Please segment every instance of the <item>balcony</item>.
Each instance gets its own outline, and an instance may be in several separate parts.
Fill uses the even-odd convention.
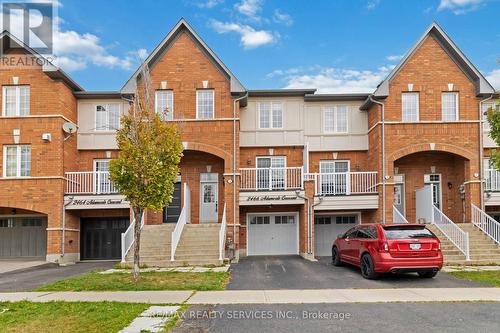
[[[485,205],[490,206],[496,206],[500,205],[500,171],[491,167],[490,169],[485,169],[485,175],[484,173],[485,183],[485,187],[484,187],[486,194],[485,201]]]
[[[282,168],[244,168],[240,169],[241,175],[241,180],[240,191],[284,191],[302,189],[303,187],[303,181],[302,176],[303,172],[302,167],[286,167]]]
[[[338,172],[336,173],[315,173],[306,175],[309,180],[314,180],[315,188],[316,203],[322,203],[316,207],[315,210],[347,210],[374,209],[378,208],[377,172]]]
[[[119,192],[112,183],[110,178],[109,171],[91,171],[89,172],[66,172],[65,175],[66,181],[66,185],[65,194],[115,194]]]

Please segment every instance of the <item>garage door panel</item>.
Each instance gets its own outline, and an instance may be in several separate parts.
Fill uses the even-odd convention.
[[[248,255],[285,255],[298,254],[298,220],[296,214],[285,213],[287,214],[267,215],[249,215],[248,232]]]
[[[8,218],[4,219],[0,218],[1,227],[0,228],[0,258],[19,257],[45,257],[47,244],[47,223],[44,218],[34,217],[28,218]]]
[[[323,215],[315,216],[315,227],[314,231],[315,245],[315,256],[331,256],[331,250],[333,242],[339,234],[343,233],[359,222],[358,215]]]

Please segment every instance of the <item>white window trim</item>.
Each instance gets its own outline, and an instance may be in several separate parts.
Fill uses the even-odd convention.
[[[442,117],[441,118],[442,122],[452,122],[459,121],[459,92],[453,91],[449,91],[451,92],[442,92],[441,97],[441,113]],[[444,120],[443,117],[443,96],[447,94],[454,94],[455,96],[455,101],[456,105],[455,112],[455,119],[453,120]]]
[[[120,128],[120,121],[122,114],[122,104],[118,102],[114,103],[98,103],[94,105],[94,130],[98,132],[114,132]],[[116,105],[114,104],[118,105],[119,121],[118,128],[114,129],[110,129],[109,126],[110,126],[109,119],[109,105]],[[99,128],[97,122],[97,107],[100,106],[104,106],[106,111],[106,128]]]
[[[31,95],[30,86],[28,85],[6,85],[2,87],[2,116],[6,117],[6,92],[7,88],[15,87],[16,89],[16,100],[15,115],[7,117],[24,117],[31,114]],[[28,103],[28,114],[26,115],[21,115],[20,112],[20,104],[21,106],[20,99],[21,98],[20,91],[20,87],[28,87],[29,93],[30,93],[30,97]]]
[[[349,105],[345,105],[341,104],[343,105],[327,106],[323,107],[322,110],[322,120],[323,124],[322,128],[324,134],[348,134],[349,132],[349,120],[350,110]],[[346,130],[344,131],[339,131],[335,128],[337,128],[337,121],[335,120],[339,117],[337,117],[338,107],[345,107],[347,112],[346,117]],[[328,109],[333,109],[334,115],[334,126],[335,124],[333,131],[330,131],[326,129],[326,113]]]
[[[418,122],[420,121],[419,104],[420,95],[419,92],[402,92],[401,97],[401,121],[405,123],[413,123]],[[416,101],[416,120],[404,120],[404,111],[403,106],[404,108],[403,101],[403,95],[406,95],[404,94],[411,95],[415,95],[417,96]]]
[[[21,155],[22,147],[26,146],[30,146],[30,155],[31,155],[31,145],[21,144],[17,145],[4,145],[3,148],[3,162],[2,166],[3,168],[3,172],[2,174],[3,178],[11,179],[20,178],[30,178],[31,176],[31,163],[30,166],[30,176],[21,176]],[[16,147],[16,175],[14,176],[7,176],[7,148],[11,148],[9,147]],[[31,156],[30,157],[30,162],[31,160]]]
[[[157,96],[158,92],[170,92],[170,93],[172,97],[172,108],[173,109],[169,110],[169,118],[171,118],[166,120],[173,120],[174,118],[174,94],[173,90],[169,89],[159,89],[155,91],[155,102],[154,109],[156,114],[157,112],[157,102],[158,98]]]
[[[267,131],[272,130],[279,130],[284,128],[285,116],[284,118],[285,112],[285,105],[286,104],[281,101],[261,101],[257,102],[257,127],[259,130],[263,130]],[[261,115],[261,104],[263,104],[264,103],[270,103],[271,106],[270,111],[269,125],[271,125],[267,128],[263,127],[261,127],[261,121],[260,123]],[[273,127],[273,110],[272,105],[274,104],[281,104],[281,127]]]
[[[215,119],[215,90],[213,89],[197,89],[196,92],[196,119],[200,120]],[[199,98],[198,92],[202,92],[200,91],[211,91],[212,93],[212,111],[213,109],[212,117],[210,118],[200,118],[199,115],[199,110],[198,106]]]
[[[112,159],[94,159],[93,162],[93,171],[96,172],[97,170],[97,163],[102,162],[108,162],[108,165],[111,160]]]
[[[338,162],[347,162],[347,165],[348,169],[347,173],[349,173],[351,172],[350,167],[350,160],[320,160],[319,171],[320,174],[321,172],[321,164],[327,163]],[[340,172],[343,173],[345,172]]]
[[[279,155],[272,155],[268,156],[257,156],[256,158],[256,162],[255,167],[257,168],[259,158],[260,159],[265,159],[282,158],[284,161],[284,167],[282,168],[287,168],[287,156]],[[272,162],[271,163],[272,165]]]

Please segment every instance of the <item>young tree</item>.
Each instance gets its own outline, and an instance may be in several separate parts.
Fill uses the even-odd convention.
[[[121,117],[121,128],[117,130],[116,139],[120,151],[118,158],[111,160],[110,165],[110,176],[113,183],[117,188],[128,200],[132,209],[135,222],[134,231],[134,249],[133,278],[136,283],[139,279],[140,261],[139,255],[141,228],[144,210],[149,209],[157,211],[161,210],[171,201],[175,182],[179,172],[179,164],[181,159],[183,148],[180,136],[174,123],[163,122],[161,116],[154,109],[154,94],[150,88],[148,66],[144,63],[141,68],[141,80],[131,102],[130,112]]]

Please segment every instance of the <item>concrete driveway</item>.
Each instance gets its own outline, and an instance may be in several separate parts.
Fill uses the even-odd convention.
[[[106,261],[101,261],[99,262],[80,262],[73,265],[64,266],[60,266],[56,264],[47,263],[37,266],[19,270],[12,271],[0,274],[0,292],[11,292],[28,291],[45,284],[51,283],[61,279],[78,276],[94,270],[100,270],[112,268],[116,262]]]
[[[0,259],[0,274],[16,271],[22,270],[39,266],[48,264],[45,260],[37,258],[17,258],[15,259]]]
[[[291,289],[324,289],[333,288],[337,289],[358,288],[420,288],[424,287],[435,288],[470,287],[480,287],[486,285],[458,279],[441,271],[434,279],[422,279],[416,274],[384,275],[378,280],[367,280],[362,277],[358,268],[349,266],[339,267],[331,266],[331,257],[322,257],[318,262],[312,262],[297,256],[256,256],[241,259],[239,263],[230,266],[231,280],[226,289],[234,290]]]

